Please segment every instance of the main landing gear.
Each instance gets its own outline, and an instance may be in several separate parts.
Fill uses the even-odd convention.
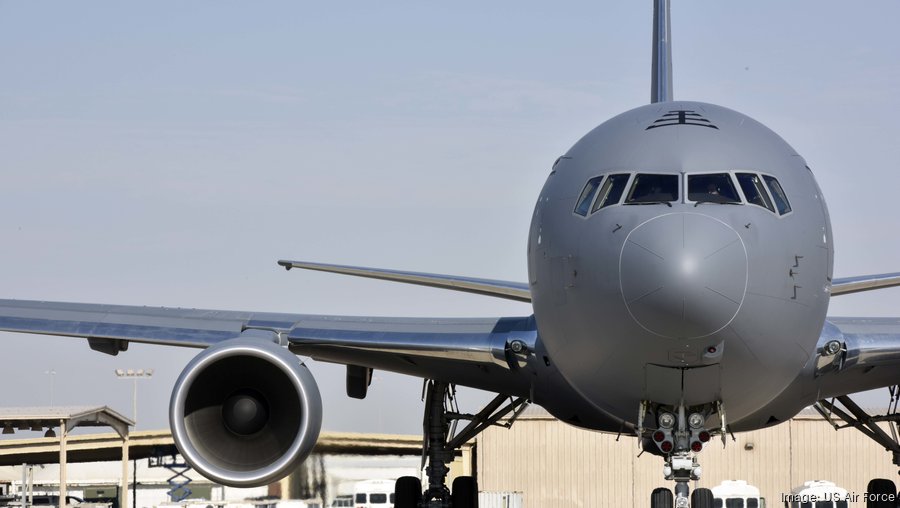
[[[890,400],[885,414],[873,416],[868,414],[846,395],[827,400],[820,400],[813,407],[837,430],[848,428],[855,428],[892,453],[893,464],[900,467],[900,412],[897,407],[900,402],[900,386],[896,385],[889,387]],[[900,505],[900,495],[893,481],[886,479],[872,479],[867,485],[865,502],[867,508],[893,508]],[[886,432],[878,423],[887,423],[890,433]]]
[[[395,485],[394,508],[478,508],[478,491],[475,478],[470,476],[459,476],[452,482],[452,490],[445,485],[456,450],[490,425],[500,425],[509,428],[528,403],[525,398],[511,398],[500,394],[475,415],[458,413],[454,386],[438,381],[426,381],[423,464],[428,481],[428,488],[423,492],[420,478],[410,476],[398,478]],[[456,425],[459,420],[469,420],[468,424],[457,434]],[[503,425],[497,422],[511,413],[511,417]]]

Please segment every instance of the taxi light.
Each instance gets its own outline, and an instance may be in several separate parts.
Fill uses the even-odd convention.
[[[659,414],[658,420],[659,426],[665,429],[670,429],[674,427],[675,423],[675,417],[672,413],[663,412]]]
[[[694,429],[698,429],[702,427],[705,422],[705,419],[703,415],[699,413],[692,413],[688,419],[689,426]]]
[[[691,448],[693,452],[700,452],[703,448],[703,444],[699,441],[695,441],[691,443]]]
[[[665,434],[661,431],[656,431],[653,435],[653,440],[658,443],[663,441],[665,438]]]
[[[705,443],[709,441],[711,436],[709,432],[705,431],[701,431],[698,436],[700,441],[703,443]]]
[[[668,453],[672,451],[673,447],[673,443],[670,441],[665,441],[660,444],[660,448],[664,453]]]

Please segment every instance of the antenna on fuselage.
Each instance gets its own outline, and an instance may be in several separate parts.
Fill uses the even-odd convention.
[[[674,100],[673,93],[672,74],[671,30],[669,0],[654,0],[653,29],[652,77],[651,90],[651,103],[666,102]]]

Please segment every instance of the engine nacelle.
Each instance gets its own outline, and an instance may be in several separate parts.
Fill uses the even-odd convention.
[[[318,438],[322,420],[321,398],[313,376],[302,362],[285,348],[267,340],[255,338],[237,338],[219,343],[198,354],[185,368],[176,382],[171,398],[169,412],[170,424],[176,446],[189,464],[207,478],[228,486],[245,487],[266,485],[287,475],[310,454]]]

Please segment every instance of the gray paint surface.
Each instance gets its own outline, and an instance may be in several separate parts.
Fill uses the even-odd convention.
[[[26,229],[34,228],[32,231],[38,231],[38,234],[13,236],[11,240],[21,248],[27,249],[29,245],[33,246],[35,237],[51,233],[59,234],[56,237],[62,245],[42,246],[43,248],[30,251],[27,257],[36,258],[31,261],[33,264],[15,263],[16,269],[7,272],[10,287],[18,287],[18,290],[12,290],[10,295],[19,296],[22,295],[30,298],[43,298],[49,296],[55,297],[56,294],[62,294],[58,297],[77,300],[91,299],[96,301],[127,301],[133,303],[143,302],[168,303],[168,298],[177,298],[179,302],[186,301],[194,303],[191,299],[203,303],[204,298],[214,298],[217,303],[215,306],[244,308],[252,305],[244,303],[251,295],[246,291],[263,280],[273,283],[265,287],[278,288],[277,295],[254,295],[254,302],[257,302],[252,307],[277,308],[290,310],[295,307],[304,307],[300,304],[315,304],[319,296],[296,296],[296,283],[291,281],[289,286],[273,277],[269,278],[269,275],[260,275],[259,272],[238,272],[238,275],[233,273],[240,259],[232,257],[231,262],[205,264],[207,270],[201,278],[190,278],[189,275],[177,282],[167,281],[156,286],[156,281],[152,279],[160,279],[160,274],[166,272],[163,270],[155,273],[146,267],[161,266],[153,264],[162,259],[168,260],[182,257],[193,261],[186,261],[184,264],[189,265],[194,270],[203,270],[204,263],[209,263],[213,257],[211,254],[216,251],[223,252],[234,248],[234,230],[239,230],[241,238],[285,238],[281,228],[262,228],[257,225],[266,223],[265,220],[258,221],[247,220],[245,224],[240,219],[231,221],[225,220],[219,224],[219,233],[228,238],[228,241],[213,242],[208,247],[198,247],[199,243],[191,243],[191,240],[195,236],[196,226],[200,224],[215,223],[215,219],[201,214],[191,215],[191,209],[179,208],[177,205],[171,209],[189,213],[180,215],[174,214],[170,217],[166,215],[165,206],[152,206],[160,203],[146,203],[146,215],[159,219],[155,214],[163,214],[163,222],[174,224],[167,230],[156,233],[159,236],[151,240],[145,240],[149,244],[156,245],[145,249],[156,255],[151,256],[136,262],[134,258],[126,255],[118,259],[128,260],[127,262],[117,261],[115,256],[111,255],[108,250],[116,249],[117,252],[128,252],[126,239],[121,245],[113,245],[116,242],[102,241],[104,238],[114,238],[114,236],[107,237],[102,227],[104,221],[102,219],[106,213],[94,215],[79,208],[88,206],[84,203],[96,200],[96,195],[93,200],[89,198],[92,196],[88,193],[88,200],[82,195],[79,200],[66,201],[66,196],[84,189],[79,189],[77,185],[74,190],[63,185],[59,208],[53,208],[54,205],[50,205],[50,211],[56,212],[52,215],[52,220],[48,220],[49,223],[56,223],[57,220],[61,226],[59,231],[53,231],[52,228],[45,228],[44,226],[35,226],[38,222],[26,222]],[[836,162],[821,159],[818,164],[813,164],[817,169],[830,166],[832,163],[834,166],[832,169],[856,168],[856,167],[873,168],[880,165],[890,166],[890,156],[878,158],[874,162],[869,158],[872,150],[860,150],[862,153],[857,153],[857,146],[865,146],[862,141],[876,141],[888,131],[883,129],[881,131],[865,125],[854,125],[855,128],[848,129],[846,124],[836,126],[828,124],[828,120],[834,117],[833,111],[823,112],[821,105],[823,102],[820,97],[806,98],[800,97],[791,104],[801,109],[806,108],[804,112],[809,114],[798,114],[790,116],[803,119],[808,119],[799,125],[795,125],[792,120],[786,120],[778,106],[761,102],[749,102],[746,106],[742,103],[736,104],[734,97],[739,95],[741,91],[755,91],[746,89],[760,84],[753,79],[742,79],[746,77],[746,73],[734,73],[731,84],[721,83],[719,85],[722,88],[716,90],[706,90],[704,84],[692,81],[690,83],[696,86],[690,89],[703,90],[704,92],[712,92],[708,95],[704,93],[703,96],[709,96],[716,101],[739,105],[739,110],[754,111],[754,116],[764,119],[771,124],[772,122],[779,124],[778,131],[786,134],[790,133],[794,135],[788,135],[791,140],[797,140],[799,137],[801,144],[806,144],[806,149],[803,150],[807,155],[812,153],[827,154],[817,156],[824,159],[838,150],[837,146],[842,143],[853,146],[853,156],[844,160],[843,166]],[[849,172],[834,171],[822,171],[830,181],[830,186],[823,183],[823,187],[829,190],[829,196],[838,196],[841,199],[857,203],[847,211],[854,213],[871,210],[871,207],[878,205],[874,200],[853,200],[853,190],[850,187],[849,194],[847,192],[848,187],[844,185],[837,185],[848,183],[842,180]],[[102,262],[95,265],[90,262],[80,263],[77,266],[86,272],[81,280],[76,274],[65,274],[72,271],[69,267],[59,267],[59,252],[70,252],[60,247],[78,245],[83,247],[76,250],[86,249],[96,258],[102,259]],[[871,134],[868,138],[856,138],[857,141],[836,138],[830,144],[827,141],[815,140],[810,137],[812,134],[808,134],[810,130],[809,124],[815,124],[822,127],[824,130],[834,129],[836,131],[848,136],[859,135],[859,131]],[[843,226],[844,237],[851,240],[839,243],[840,245],[869,245],[874,239],[862,230],[869,228],[862,228],[846,223]],[[223,197],[235,197],[232,193],[241,197],[247,189],[244,186],[240,186],[240,192],[216,191],[215,196],[204,196],[202,192],[192,192],[189,201],[195,199],[203,200],[205,198],[211,202],[217,201]],[[128,286],[136,281],[144,280],[150,289],[137,290],[131,296],[113,296],[116,287]],[[841,273],[868,273],[873,271],[889,271],[897,268],[890,266],[888,261],[881,259],[879,262],[886,266],[876,268],[861,262],[862,267],[853,267],[857,269],[841,270]],[[412,217],[422,208],[404,210],[393,216],[394,219],[405,219],[421,226],[421,230],[433,225],[431,220],[416,223],[418,219]],[[300,193],[302,198],[308,201],[315,197],[307,194],[303,194],[302,185],[308,182],[294,182],[294,186],[274,185],[265,188],[266,191],[278,191],[286,187],[293,187],[293,193]],[[228,275],[235,275],[239,278],[252,281],[252,285],[245,282],[239,285],[240,289],[235,290],[233,282],[226,285],[216,286],[216,279],[226,278]],[[292,209],[277,207],[273,210],[270,208],[270,213],[265,217],[273,223],[283,224],[281,220],[272,220],[272,216],[288,217],[288,209],[291,213],[296,213],[296,208]],[[18,186],[19,189],[25,189],[25,192],[18,192],[33,199],[42,194],[47,188],[45,183],[38,187]],[[814,60],[811,58],[808,64],[796,61],[790,63],[790,68],[794,71],[792,74],[802,74],[810,71]],[[843,95],[840,100],[831,101],[831,104],[856,104],[856,106],[866,109],[866,101],[862,97],[845,98]],[[565,268],[579,261],[566,256],[556,257],[555,267],[563,273],[566,273]],[[136,197],[130,195],[122,199],[121,202],[115,201],[107,204],[120,206],[108,206],[107,209],[125,210],[123,215],[129,215],[127,205],[130,199]],[[771,309],[777,311],[780,304],[780,301],[770,302],[770,305],[767,306],[758,293],[754,297],[764,311]],[[271,259],[283,255],[281,251],[272,255],[269,248],[261,248],[253,251],[256,255],[260,255],[260,251],[265,253],[265,264],[271,262]],[[403,307],[413,308],[418,315],[427,312],[428,309],[421,302],[407,302]],[[320,245],[335,239],[330,230],[327,233],[321,231],[316,239]],[[221,165],[211,172],[210,176],[221,178],[227,183],[233,180],[227,174],[222,174]],[[126,268],[133,269],[137,265],[150,272],[142,279],[135,273],[129,275]],[[164,171],[160,177],[159,173],[153,178],[167,179],[168,176],[171,181],[176,176],[182,173],[174,170],[171,174]],[[385,302],[376,302],[375,307],[378,311],[386,313],[392,311]],[[507,177],[496,188],[495,195],[502,195],[506,189]],[[308,245],[307,239],[293,241],[288,250],[293,250],[301,245]],[[47,269],[57,279],[50,280],[49,274],[43,281],[40,276],[33,275]],[[473,309],[484,313],[483,304],[469,304],[470,307],[463,307],[462,303],[458,308]],[[173,243],[180,243],[180,248],[168,251],[158,246]],[[315,225],[305,224],[300,229],[303,229],[306,236],[312,231],[315,237]],[[480,213],[472,216],[462,216],[474,224],[485,215]],[[559,297],[569,299],[567,291],[561,288],[554,288],[554,291]],[[745,344],[742,339],[735,342],[738,344],[736,347],[745,347],[748,351],[753,351],[753,344]],[[796,344],[796,347],[808,354],[813,347],[808,344]],[[202,295],[197,288],[201,286],[213,288],[205,292],[219,293],[216,295]],[[877,312],[878,305],[886,305],[887,302],[877,302],[863,312]],[[772,78],[770,83],[777,83],[780,89],[785,86],[781,79],[785,74],[783,72],[778,79]],[[824,84],[823,86],[828,86],[825,78],[836,78],[835,76],[818,76],[817,84]],[[371,290],[371,294],[377,295],[376,298],[384,299],[383,296],[391,293],[382,293],[381,289]],[[744,93],[746,97],[769,97],[771,94]],[[734,336],[744,339],[747,329],[736,330]],[[499,273],[508,269],[506,265],[511,265],[510,262],[498,263],[503,266],[496,267]],[[607,115],[592,113],[591,120],[582,120],[582,124]],[[892,177],[887,174],[879,181],[889,187],[888,183]],[[359,252],[356,253],[357,259],[348,260],[350,256],[342,253],[340,255],[347,261],[358,262]],[[503,276],[512,279],[516,277],[516,273],[503,273],[497,276]],[[465,273],[467,270],[441,269],[447,273],[462,272]],[[621,344],[614,344],[602,352],[606,352],[621,347]],[[803,91],[818,90],[819,88],[814,86],[801,87]],[[774,277],[761,287],[766,287],[766,284],[772,283],[771,287],[779,282]],[[482,164],[472,164],[471,167],[480,166],[485,162],[476,158],[471,161]],[[881,220],[887,221],[887,230],[890,230],[890,223],[884,214],[880,214]],[[189,257],[192,250],[201,251],[201,256]],[[459,252],[475,251],[470,244]],[[405,263],[385,263],[384,266],[403,266]],[[384,231],[379,229],[379,234],[365,239],[376,240]],[[747,13],[748,26],[752,25],[752,13]],[[380,226],[385,223],[381,221],[373,221],[370,226]],[[695,76],[703,75],[708,77],[709,73],[690,72]],[[187,215],[191,218],[178,225],[179,220]],[[601,106],[599,109],[609,113],[610,106]],[[633,99],[630,101],[619,102],[622,103],[635,103],[644,99]],[[262,168],[267,161],[265,159],[256,161]],[[695,11],[691,14],[695,19],[703,13]],[[843,214],[836,220],[848,220],[843,218],[854,215]],[[602,280],[607,274],[595,274],[595,277]],[[768,116],[756,112],[764,109],[769,112]],[[115,276],[108,276],[104,280],[103,275],[115,271]],[[820,151],[810,150],[808,148],[811,145],[820,148]],[[565,110],[569,115],[576,112],[575,108]],[[789,24],[792,18],[789,13],[784,17]],[[388,235],[391,239],[399,239],[402,235]],[[891,238],[879,238],[878,241],[891,242]],[[374,242],[366,242],[360,239],[362,245],[373,245]],[[740,83],[738,86],[741,90],[735,90],[732,86],[736,82]],[[211,178],[201,178],[200,182],[207,182],[213,180]],[[324,259],[333,259],[328,255],[316,256]],[[571,118],[567,118],[565,124],[571,126]],[[861,95],[878,97],[877,89],[874,95],[860,94]],[[641,74],[640,82],[645,82],[644,73]],[[715,23],[709,23],[706,28],[717,26]],[[421,162],[416,164],[416,170],[420,170]],[[266,206],[271,206],[271,200],[266,200]],[[103,245],[103,248],[91,247],[91,245]],[[90,297],[82,296],[85,292],[90,292]],[[198,189],[203,189],[202,183],[195,187]],[[54,254],[48,258],[43,252]],[[423,264],[418,265],[419,269],[426,269]],[[481,275],[492,275],[489,270]],[[709,33],[708,32],[703,36],[708,41]],[[284,195],[276,192],[275,195],[284,198]],[[523,313],[522,311],[511,311],[516,312],[515,316]],[[740,39],[740,34],[735,34],[735,39]],[[886,89],[895,90],[897,88],[889,86]],[[871,217],[872,215],[859,215],[859,217]],[[498,245],[493,249],[488,250],[499,251]],[[211,282],[214,285],[206,286],[204,283]],[[355,290],[348,291],[356,297]],[[349,302],[348,305],[359,305],[358,303]],[[839,90],[840,88],[831,90],[831,94]],[[105,196],[103,192],[97,193],[98,196]],[[740,30],[740,27],[732,27],[733,30]],[[827,52],[834,56],[837,52]],[[848,57],[848,65],[853,66]],[[753,65],[754,71],[760,67]],[[504,315],[504,313],[492,313],[496,315]],[[729,352],[733,348],[729,342]],[[366,226],[360,226],[359,229],[366,229]],[[494,233],[486,234],[482,236],[491,236]],[[521,146],[522,142],[516,143],[516,146]],[[881,60],[883,62],[890,60],[886,58]],[[879,109],[883,108],[883,104],[879,104]],[[66,280],[75,284],[66,284]],[[729,55],[729,62],[734,54]],[[96,229],[93,229],[89,224],[93,224]],[[535,178],[533,174],[529,175],[530,178]],[[72,234],[67,231],[78,231]],[[511,244],[518,240],[508,241]],[[527,215],[527,211],[519,215]],[[545,28],[545,24],[541,23],[542,28]],[[97,220],[97,215],[100,216],[101,220]],[[14,19],[14,17],[7,17],[6,19]],[[512,153],[513,150],[508,150],[507,153]],[[840,189],[836,192],[830,189]],[[875,254],[867,254],[868,256],[875,256]],[[141,293],[151,293],[146,296]],[[103,298],[109,293],[109,298]],[[875,73],[881,77],[882,73]],[[579,106],[580,109],[583,106],[583,102]],[[185,274],[192,270],[185,270]],[[723,100],[723,97],[727,97],[728,100]],[[804,17],[809,13],[804,12]],[[727,25],[724,23],[719,24],[723,26]],[[140,192],[135,193],[140,197]],[[449,225],[449,220],[444,223]],[[879,33],[874,30],[871,33]],[[620,106],[614,106],[617,110]],[[128,159],[134,163],[134,159]],[[189,160],[185,164],[190,165]],[[113,167],[119,166],[113,163]],[[256,187],[262,191],[262,187]],[[371,194],[371,188],[367,194]],[[270,234],[264,234],[267,230]],[[801,272],[801,276],[807,276]],[[33,191],[28,193],[29,188]],[[738,99],[738,100],[749,100],[749,99]],[[802,354],[798,352],[797,357]],[[704,60],[698,57],[697,60]],[[541,132],[548,132],[542,129]],[[333,302],[332,305],[339,305]],[[519,162],[517,158],[515,164]],[[243,183],[243,179],[238,179]],[[296,201],[292,205],[297,205]],[[867,160],[871,161],[868,163],[865,162]],[[51,185],[50,189],[55,188]],[[852,115],[846,115],[849,118]],[[884,143],[881,146],[888,145]],[[177,296],[171,296],[177,293]],[[15,141],[10,142],[12,145]],[[10,203],[15,201],[9,200]]]

